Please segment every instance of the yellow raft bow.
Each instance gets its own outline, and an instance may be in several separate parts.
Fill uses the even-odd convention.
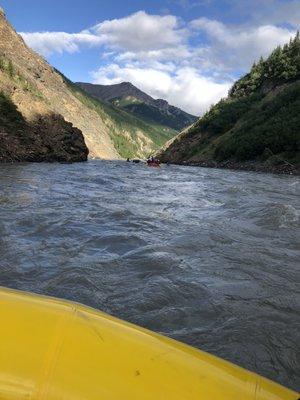
[[[75,303],[6,289],[0,289],[0,400],[7,400],[128,400],[246,400],[250,399],[277,400],[295,400],[299,398],[299,394],[248,371],[206,353],[92,309]]]

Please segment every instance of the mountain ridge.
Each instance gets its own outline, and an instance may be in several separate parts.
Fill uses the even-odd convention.
[[[155,99],[135,86],[130,82],[122,82],[118,84],[104,85],[80,82],[75,83],[91,95],[105,102],[110,103],[131,113],[137,117],[151,123],[158,123],[169,128],[179,131],[190,125],[197,120],[197,117],[185,112],[179,108],[171,105],[165,99]]]

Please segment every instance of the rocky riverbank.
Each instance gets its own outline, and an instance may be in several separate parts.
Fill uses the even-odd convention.
[[[292,165],[288,163],[277,165],[269,165],[266,163],[254,162],[256,161],[240,162],[229,161],[223,162],[210,161],[194,162],[184,162],[176,162],[171,164],[177,165],[192,166],[198,167],[213,168],[222,169],[239,170],[255,172],[260,172],[277,174],[292,175],[300,175],[300,167]]]

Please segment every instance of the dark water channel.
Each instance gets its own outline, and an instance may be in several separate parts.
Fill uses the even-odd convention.
[[[294,389],[300,389],[300,331],[299,202],[300,181],[295,177],[173,166],[157,169],[120,162],[92,161],[88,163],[71,165],[45,164],[0,165],[0,285],[66,298],[78,301],[198,347],[241,365]]]

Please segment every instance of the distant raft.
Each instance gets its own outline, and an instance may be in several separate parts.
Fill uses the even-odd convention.
[[[149,167],[153,167],[158,168],[160,167],[160,164],[155,162],[147,162],[147,164]]]
[[[203,352],[168,338],[119,320],[96,310],[71,302],[0,288],[0,315],[1,319],[0,338],[0,400],[36,399],[51,400],[63,399],[82,400],[210,400],[259,400],[297,400],[300,396],[294,392],[255,374]]]
[[[147,159],[147,165],[150,167],[160,167],[160,163],[159,159],[153,156],[151,156],[151,157]]]

